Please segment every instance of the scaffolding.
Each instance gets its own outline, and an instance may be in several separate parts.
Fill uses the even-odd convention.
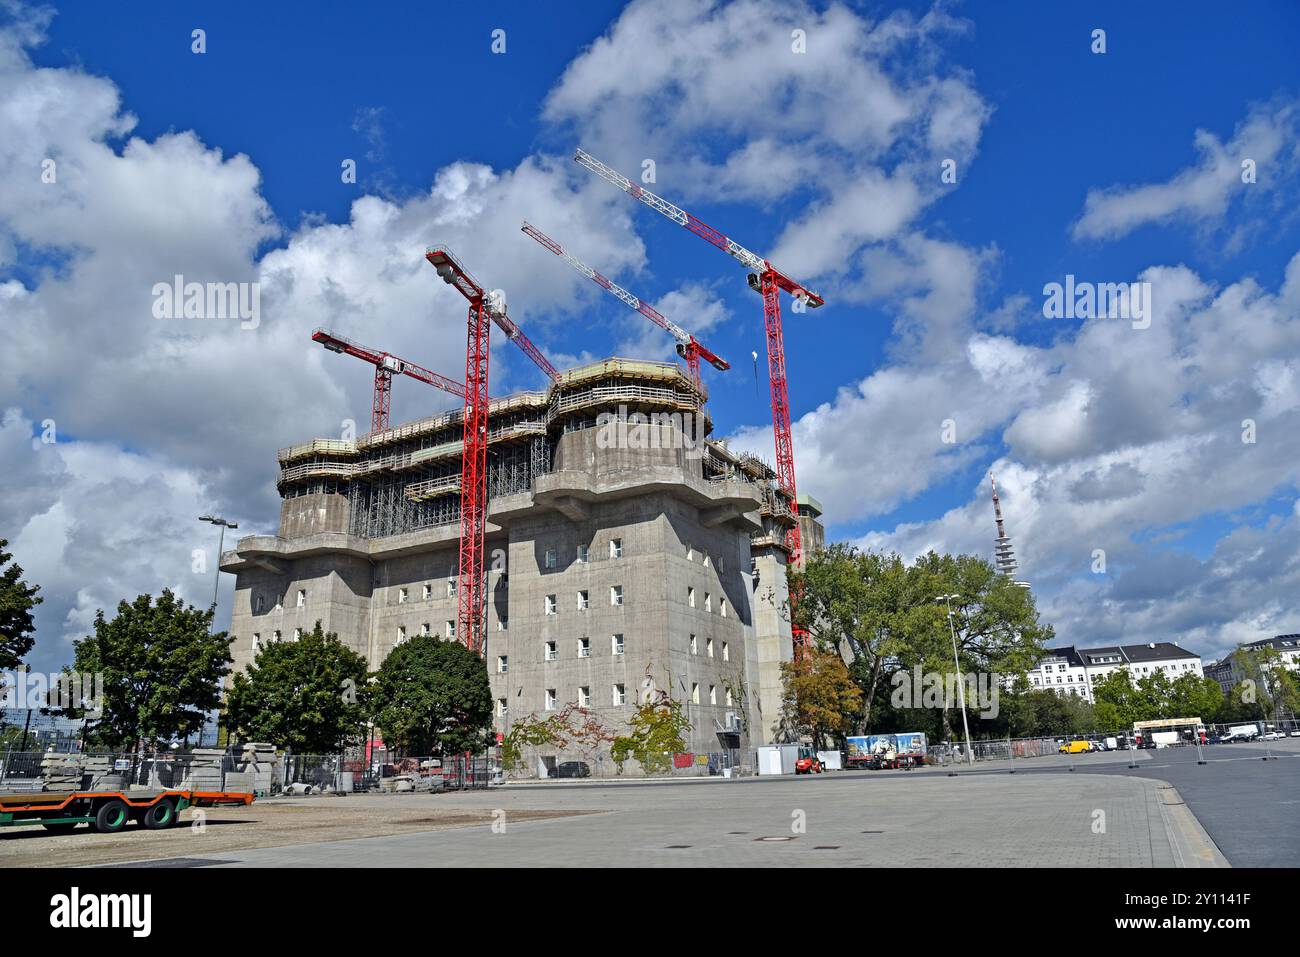
[[[280,451],[277,487],[284,499],[315,493],[342,495],[348,502],[348,534],[367,539],[382,538],[460,522],[462,411],[455,410],[365,434],[355,440],[315,439]],[[596,427],[601,414],[627,412],[699,415],[705,435],[712,426],[703,407],[707,396],[676,363],[613,358],[562,372],[546,392],[523,392],[492,400],[488,409],[487,500],[532,491],[538,477],[551,471],[557,441],[565,432]],[[787,521],[791,508],[771,487],[775,472],[755,457],[731,453],[722,442],[707,441],[703,467],[706,480],[736,479],[764,486],[765,520]]]

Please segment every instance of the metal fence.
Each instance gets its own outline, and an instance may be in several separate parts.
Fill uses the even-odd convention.
[[[0,751],[0,791],[123,790],[133,788],[161,788],[250,791],[261,797],[273,795],[344,794],[370,790],[390,792],[482,789],[501,780],[497,763],[484,755],[397,758],[378,751],[368,763],[359,752],[330,755],[297,755],[278,752],[253,752],[238,748],[159,752]]]
[[[498,762],[486,755],[401,756],[380,746],[367,753],[358,748],[332,755],[307,755],[289,754],[282,757],[284,792],[295,795],[379,791],[386,793],[398,793],[480,789],[499,780]]]

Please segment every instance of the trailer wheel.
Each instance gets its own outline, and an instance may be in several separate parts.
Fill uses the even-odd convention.
[[[95,830],[101,833],[114,833],[123,829],[130,818],[128,807],[124,802],[118,799],[109,799],[99,806],[96,811],[94,824]]]
[[[72,831],[78,826],[78,822],[43,822],[42,826],[47,830],[56,833],[67,833]]]
[[[146,829],[153,830],[159,830],[172,827],[176,822],[178,816],[174,805],[170,799],[163,799],[148,807],[144,813],[142,820]]]

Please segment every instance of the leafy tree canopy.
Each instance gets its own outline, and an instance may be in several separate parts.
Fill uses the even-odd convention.
[[[0,669],[16,669],[33,646],[35,625],[32,614],[33,608],[44,600],[38,594],[39,586],[30,586],[22,579],[23,569],[12,561],[12,555],[5,551],[8,541],[0,538]]]
[[[293,641],[272,642],[260,649],[248,671],[235,674],[226,697],[223,724],[236,740],[266,741],[302,754],[332,753],[356,736],[367,715],[368,675],[366,659],[345,646],[334,633],[324,633],[319,620],[312,631]]]
[[[230,669],[229,639],[225,632],[209,633],[214,610],[188,606],[165,589],[155,601],[151,595],[140,595],[132,602],[121,601],[111,621],[99,610],[94,621],[94,634],[74,643],[76,671],[84,675],[103,674],[104,700],[101,716],[87,723],[87,738],[102,746],[122,750],[169,743],[199,731],[207,713],[218,706],[220,683]],[[83,718],[84,712],[65,710],[61,714]]]
[[[480,751],[490,743],[492,708],[489,681],[483,660],[460,642],[420,635],[399,645],[390,652],[372,682],[372,714],[387,743],[403,749],[408,755],[441,755]]]
[[[813,647],[792,661],[781,664],[784,693],[782,723],[794,736],[809,736],[817,747],[822,747],[829,739],[840,743],[852,727],[853,717],[861,711],[863,695],[840,656],[832,651]]]

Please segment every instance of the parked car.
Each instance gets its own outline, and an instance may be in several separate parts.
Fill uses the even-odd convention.
[[[1300,728],[1295,729],[1290,732],[1290,737],[1300,737]]]
[[[579,761],[572,761],[559,764],[556,768],[555,778],[585,778],[591,776],[591,769],[587,763]]]
[[[1287,736],[1282,733],[1277,731],[1269,731],[1262,736],[1262,740],[1279,740]]]

